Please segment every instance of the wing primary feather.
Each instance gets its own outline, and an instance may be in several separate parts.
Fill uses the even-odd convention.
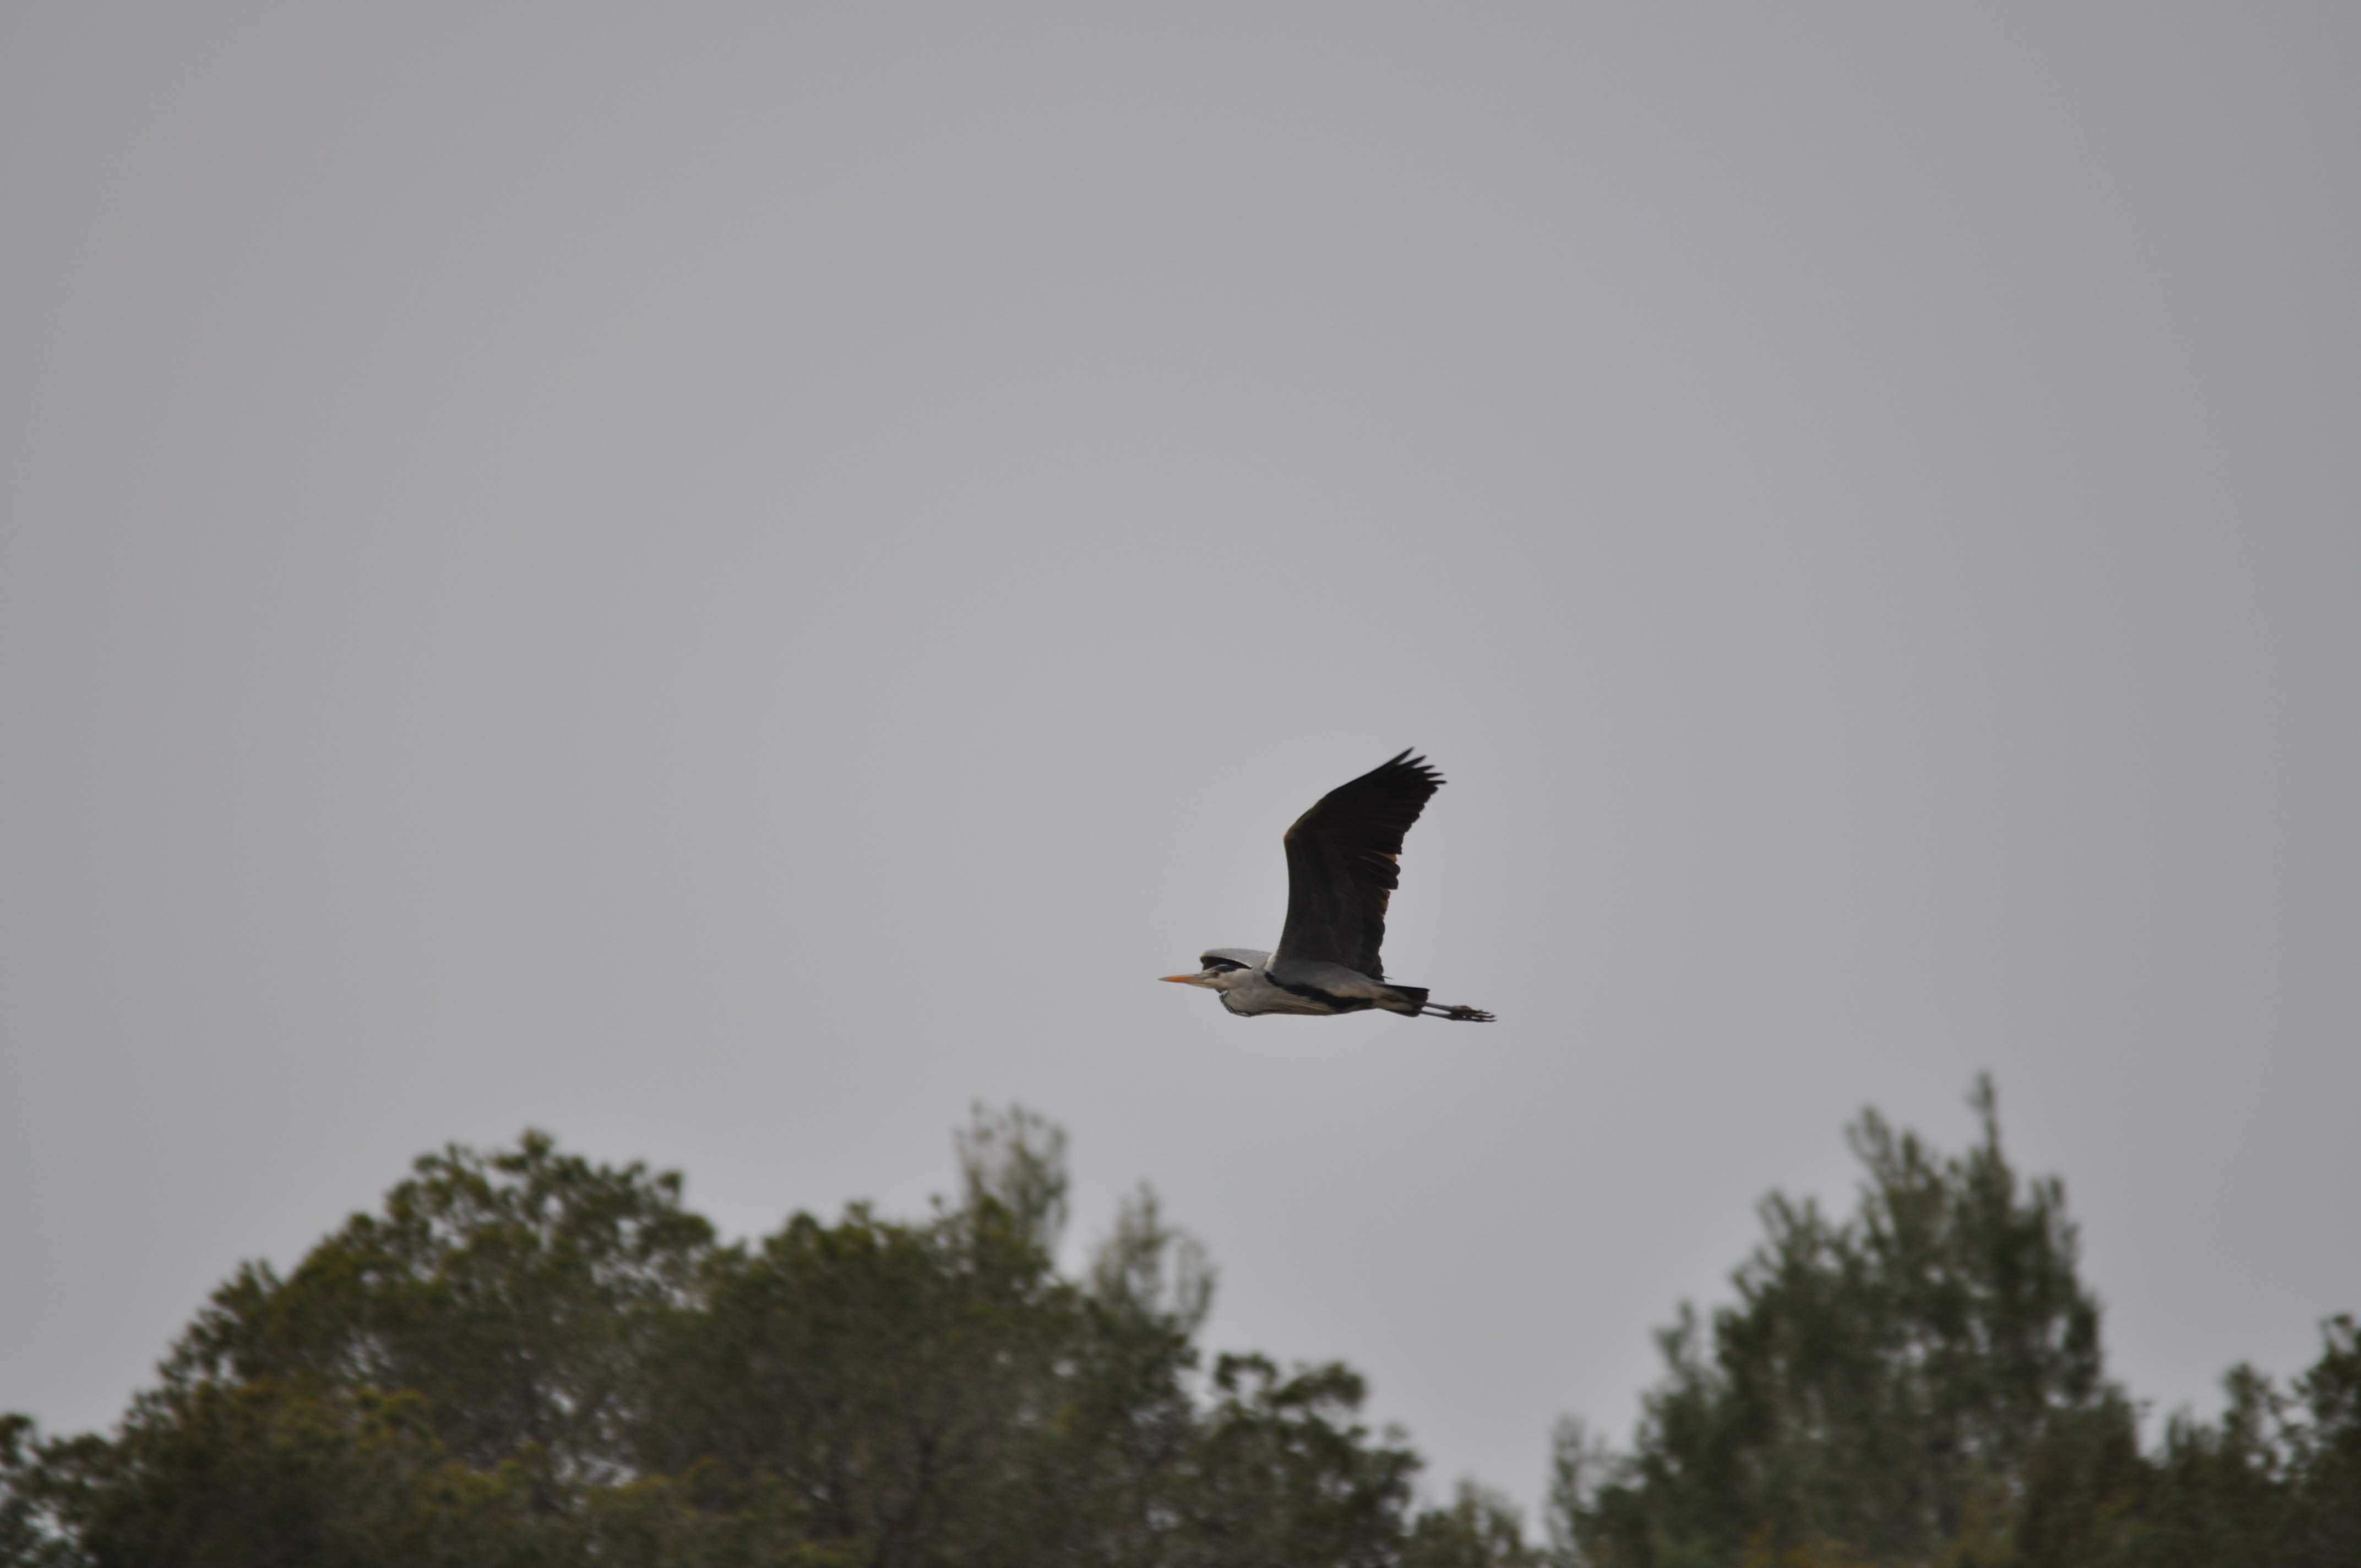
[[[1293,961],[1343,964],[1372,979],[1383,980],[1380,951],[1390,894],[1399,883],[1399,859],[1404,836],[1444,780],[1412,747],[1323,795],[1289,828],[1284,840],[1290,873],[1288,916],[1272,967]]]

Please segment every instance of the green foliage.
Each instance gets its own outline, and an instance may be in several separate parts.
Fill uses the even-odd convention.
[[[2361,1563],[2361,1364],[2349,1319],[2329,1324],[2327,1354],[2286,1398],[2246,1368],[2230,1376],[2231,1407],[2217,1427],[2176,1419],[2159,1454],[2142,1453],[2134,1406],[2103,1377],[2098,1307],[2077,1277],[2077,1241],[2058,1180],[2022,1180],[2004,1157],[1989,1080],[1973,1094],[1983,1136],[1966,1155],[1943,1159],[1866,1111],[1848,1135],[1866,1174],[1854,1213],[1839,1223],[1774,1193],[1760,1208],[1765,1238],[1731,1278],[1738,1300],[1704,1323],[1687,1305],[1659,1336],[1666,1374],[1647,1396],[1632,1450],[1615,1453],[1569,1420],[1555,1437],[1549,1530],[1554,1558],[1569,1568],[1723,1568],[1727,1565],[1928,1564],[1942,1568],[2246,1568]]]
[[[677,1175],[650,1176],[641,1165],[606,1168],[558,1152],[548,1135],[528,1131],[516,1149],[485,1157],[456,1146],[417,1160],[413,1176],[389,1192],[383,1215],[358,1214],[312,1251],[283,1283],[264,1265],[244,1266],[199,1315],[165,1367],[169,1386],[269,1379],[312,1387],[396,1388],[421,1395],[435,1432],[459,1460],[487,1469],[533,1446],[559,1478],[613,1478],[629,1473],[647,1389],[650,1351],[669,1321],[689,1304],[713,1239],[710,1224],[680,1208]]]
[[[2136,1549],[2119,1559],[2169,1566],[2271,1563],[2291,1568],[2346,1568],[2361,1560],[2361,1333],[2351,1315],[2339,1315],[2323,1325],[2323,1356],[2284,1391],[2249,1367],[2236,1367],[2224,1380],[2228,1403],[2220,1422],[2209,1425],[2177,1417],[2141,1493]]]
[[[88,1561],[70,1539],[70,1525],[58,1515],[64,1489],[60,1477],[53,1476],[41,1456],[42,1447],[35,1423],[25,1415],[0,1413],[0,1563],[16,1568],[72,1568]]]
[[[1342,1366],[1282,1374],[1262,1358],[1224,1358],[1201,1398],[1195,1337],[1211,1300],[1212,1269],[1142,1189],[1077,1280],[1054,1266],[1068,1191],[1062,1133],[1027,1113],[978,1114],[958,1140],[962,1199],[917,1222],[889,1222],[857,1205],[833,1224],[796,1213],[770,1236],[727,1246],[681,1205],[678,1178],[584,1162],[537,1132],[491,1156],[455,1147],[421,1159],[377,1213],[356,1215],[285,1277],[250,1264],[215,1292],[114,1436],[43,1442],[22,1417],[0,1421],[0,1563],[14,1568],[210,1568],[213,1564],[511,1568],[604,1562],[687,1568],[1138,1563],[1189,1568],[1393,1563],[1417,1458],[1355,1424],[1363,1386]]]
[[[534,1478],[530,1457],[483,1473],[452,1464],[416,1395],[360,1389],[305,1391],[270,1379],[232,1385],[205,1383],[164,1389],[143,1398],[116,1442],[84,1437],[47,1450],[41,1479],[46,1498],[93,1563],[196,1568],[234,1564],[317,1563],[334,1568],[400,1560],[500,1563],[533,1562],[518,1538],[532,1518],[527,1494]]]
[[[1197,1452],[1176,1495],[1188,1548],[1174,1562],[1208,1564],[1328,1563],[1361,1568],[1392,1563],[1419,1459],[1405,1447],[1370,1445],[1367,1431],[1354,1420],[1366,1393],[1361,1378],[1340,1363],[1302,1369],[1288,1376],[1262,1355],[1230,1355],[1219,1358],[1212,1379],[1217,1398]]]
[[[826,1538],[871,1541],[894,1561],[925,1562],[924,1541],[990,1534],[1008,1463],[1062,1403],[1058,1356],[1081,1331],[1072,1291],[1050,1276],[1047,1259],[1019,1228],[971,1213],[972,1223],[913,1226],[884,1223],[858,1209],[832,1228],[801,1215],[754,1251],[725,1253],[708,1273],[708,1310],[685,1324],[662,1417],[649,1431],[648,1459],[664,1468],[712,1455],[735,1482],[773,1476],[811,1505],[814,1527]]]
[[[1340,1364],[1282,1368],[1258,1354],[1200,1355],[1213,1271],[1143,1187],[1074,1277],[1055,1266],[1069,1202],[1063,1134],[1028,1113],[977,1113],[957,1138],[959,1200],[902,1221],[854,1205],[832,1223],[798,1212],[768,1235],[724,1245],[683,1203],[677,1177],[587,1163],[536,1132],[491,1155],[448,1147],[319,1245],[286,1277],[249,1264],[214,1293],[113,1434],[44,1440],[23,1416],[0,1416],[0,1568],[545,1567],[607,1563],[664,1568],[2351,1568],[2361,1562],[2361,1333],[2348,1316],[2326,1323],[2321,1360],[2285,1387],[2240,1366],[2217,1422],[2177,1417],[2144,1453],[2134,1405],[2103,1377],[2097,1305],[2077,1277],[2077,1240],[2057,1180],[2023,1180],[2004,1158],[1991,1086],[1981,1083],[1979,1143],[1946,1157],[1866,1112],[1849,1133],[1865,1174],[1854,1212],[1840,1221],[1774,1194],[1761,1205],[1763,1239],[1732,1277],[1735,1300],[1704,1319],[1686,1305],[1659,1338],[1666,1365],[1629,1452],[1615,1452],[1570,1418],[1556,1431],[1545,1548],[1531,1544],[1511,1504],[1468,1482],[1444,1506],[1413,1509],[1418,1458],[1397,1432],[1367,1430],[1362,1378]]]
[[[1470,1481],[1461,1481],[1451,1507],[1424,1511],[1416,1520],[1402,1558],[1402,1568],[1543,1568],[1548,1559],[1527,1541],[1521,1512],[1507,1499]]]

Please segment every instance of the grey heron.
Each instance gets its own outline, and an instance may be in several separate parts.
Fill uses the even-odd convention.
[[[1246,1016],[1272,1014],[1325,1015],[1379,1009],[1408,1016],[1430,1015],[1461,1021],[1493,1022],[1493,1014],[1475,1007],[1430,1004],[1426,988],[1387,983],[1379,955],[1390,893],[1399,885],[1398,860],[1405,834],[1444,781],[1428,762],[1408,751],[1326,794],[1293,824],[1283,838],[1290,881],[1287,914],[1276,953],[1239,948],[1211,948],[1201,956],[1201,971],[1159,978],[1215,991],[1227,1012]]]

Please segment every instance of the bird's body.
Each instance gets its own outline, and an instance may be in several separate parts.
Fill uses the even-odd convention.
[[[1202,955],[1200,972],[1162,978],[1213,990],[1231,1014],[1322,1015],[1380,1009],[1408,1016],[1433,1015],[1465,1021],[1491,1021],[1491,1014],[1472,1007],[1430,1004],[1427,989],[1387,983],[1379,954],[1389,895],[1398,883],[1398,859],[1406,832],[1443,781],[1431,766],[1406,751],[1378,768],[1328,793],[1290,828],[1284,839],[1290,871],[1290,900],[1278,950],[1212,948]]]

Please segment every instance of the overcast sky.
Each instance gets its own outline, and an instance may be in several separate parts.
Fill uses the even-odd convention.
[[[1520,7],[113,5],[12,0],[0,33],[0,1402],[67,1431],[109,1422],[210,1288],[247,1256],[289,1263],[433,1146],[548,1127],[583,1153],[685,1169],[689,1201],[737,1235],[862,1196],[906,1213],[952,1184],[950,1135],[973,1100],[1025,1102],[1071,1130],[1076,1255],[1143,1179],[1221,1266],[1215,1343],[1353,1362],[1434,1464],[1535,1497],[1557,1412],[1625,1434],[1676,1301],[1721,1299],[1770,1187],[1850,1201],[1841,1126],[1865,1102],[1958,1147],[1974,1074],[1993,1069],[2014,1156],[2066,1179],[2114,1373],[2141,1397],[2210,1411],[2225,1366],[2309,1363],[2324,1313],[2361,1308],[2361,11],[2344,5]],[[1270,946],[1285,901],[1279,833],[1320,792],[1414,743],[1451,779],[1408,841],[1388,968],[1502,1022],[1232,1019],[1206,994],[1153,983],[1211,945]]]

